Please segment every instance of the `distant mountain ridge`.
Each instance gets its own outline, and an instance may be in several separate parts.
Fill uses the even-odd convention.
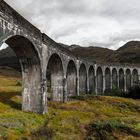
[[[99,63],[123,63],[136,64],[140,65],[140,41],[130,41],[121,47],[117,50],[116,51],[105,48],[97,47],[96,46],[84,47],[77,45],[73,45],[69,46],[61,43],[60,45],[70,50],[74,54],[87,60],[93,61]],[[0,66],[7,66],[12,67],[18,69],[20,68],[20,66],[15,54],[13,50],[9,47],[0,51]]]
[[[139,66],[140,62],[140,41],[131,41],[129,42],[128,42],[117,50],[114,50],[116,51],[107,48],[103,48],[94,46],[86,47],[82,47],[77,45],[73,45],[69,46],[63,44],[63,46],[67,47],[70,50],[75,54],[79,56],[89,60],[98,62],[99,63],[128,63],[133,64],[131,63],[138,64]]]
[[[7,48],[0,51],[0,66],[6,66],[14,68],[18,70],[20,70],[20,65],[15,53],[14,52],[10,47]]]
[[[131,41],[127,43],[121,47],[117,50],[115,51],[114,52],[111,56],[110,54],[109,60],[108,58],[107,61],[112,62],[127,63],[131,63],[140,64],[140,41]]]

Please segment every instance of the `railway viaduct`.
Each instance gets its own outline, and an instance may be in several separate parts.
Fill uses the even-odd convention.
[[[74,56],[71,52],[54,41],[45,34],[43,33],[23,17],[19,14],[5,2],[2,0],[0,0],[0,44],[5,43],[9,45],[13,49],[16,54],[21,66],[22,74],[22,107],[23,111],[41,113],[47,113],[47,95],[48,97],[47,88],[47,81],[50,81],[51,89],[51,95],[50,99],[54,101],[67,101],[69,96],[76,95],[83,93],[96,93],[96,95],[103,95],[106,93],[103,91],[111,89],[114,86],[119,87],[121,90],[126,91],[139,80],[140,68],[133,66],[113,65],[111,64],[107,65],[97,64],[94,62],[90,62],[78,57],[79,56]]]

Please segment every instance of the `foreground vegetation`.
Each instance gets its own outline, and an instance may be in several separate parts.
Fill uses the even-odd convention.
[[[5,140],[14,140],[18,139],[25,140],[44,140],[48,139],[57,140],[115,140],[140,140],[140,100],[127,99],[123,98],[115,97],[103,97],[87,96],[83,95],[78,97],[72,97],[69,102],[65,103],[50,102],[48,103],[49,107],[48,109],[49,113],[44,115],[39,115],[32,113],[26,113],[21,111],[21,93],[20,95],[21,87],[21,83],[20,74],[11,69],[0,69],[0,139]]]

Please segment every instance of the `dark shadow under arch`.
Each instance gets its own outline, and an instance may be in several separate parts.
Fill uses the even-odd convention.
[[[119,71],[119,87],[121,91],[124,91],[125,86],[124,88],[125,85],[124,81],[125,83],[124,76],[124,71],[125,70],[121,69]]]
[[[95,72],[93,66],[90,66],[88,73],[89,85],[89,94],[95,93]]]
[[[130,69],[127,69],[126,72],[126,91],[128,91],[131,87],[131,73]]]
[[[111,89],[111,73],[109,68],[106,68],[105,71],[105,90],[107,91]]]
[[[138,85],[138,81],[139,83],[138,78],[138,70],[136,69],[134,69],[132,73],[132,79],[133,77],[132,82],[132,84],[133,86]]]
[[[49,92],[47,92],[49,100],[58,101],[62,101],[63,103],[64,99],[64,75],[62,61],[60,57],[58,56],[60,55],[54,54],[53,53],[49,59],[47,67],[47,91]]]
[[[5,42],[15,53],[19,61],[21,67],[22,75],[22,107],[23,111],[27,111],[41,113],[43,112],[42,99],[41,95],[40,97],[41,81],[41,70],[40,59],[38,51],[35,45],[27,38],[23,36],[17,35],[13,36],[11,36],[5,40]]]
[[[67,94],[68,96],[72,96],[77,95],[77,73],[76,66],[74,62],[75,61],[70,60],[72,61],[69,61],[67,68],[67,78],[66,76],[67,82]]]
[[[96,74],[97,76],[97,95],[103,95],[103,72],[100,66],[99,68],[98,66]]]
[[[87,93],[87,73],[86,66],[83,64],[81,64],[79,71],[79,92],[84,94]]]
[[[118,77],[117,70],[114,68],[113,67],[112,74],[112,88],[118,88]]]

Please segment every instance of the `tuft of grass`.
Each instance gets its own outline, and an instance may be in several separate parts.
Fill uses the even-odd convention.
[[[105,121],[103,122],[99,121],[91,123],[89,127],[87,129],[88,133],[85,139],[88,140],[96,139],[97,140],[103,140],[101,139],[108,140],[112,140],[116,139],[116,135],[114,135],[114,132],[121,133],[126,133],[128,135],[132,135],[134,137],[140,137],[140,132],[135,130],[135,129],[131,127],[123,122],[114,121],[108,120],[110,121]]]
[[[135,125],[135,129],[140,129],[140,123],[139,123]]]
[[[140,139],[139,135],[140,129],[139,130],[140,118],[140,100],[136,100],[117,97],[96,96],[92,95],[83,94],[79,96],[75,96],[71,97],[69,102],[63,103],[54,102],[48,101],[48,114],[40,115],[32,113],[26,113],[21,111],[21,86],[20,84],[21,80],[19,76],[13,76],[17,74],[11,70],[12,75],[10,78],[10,70],[8,70],[8,77],[5,73],[3,76],[0,72],[0,139],[5,140],[5,139],[10,140],[22,139],[25,140],[44,140],[48,139],[55,140],[81,140],[85,138],[93,139],[97,138],[101,140],[106,137],[110,139],[127,139],[131,138],[133,140]]]

